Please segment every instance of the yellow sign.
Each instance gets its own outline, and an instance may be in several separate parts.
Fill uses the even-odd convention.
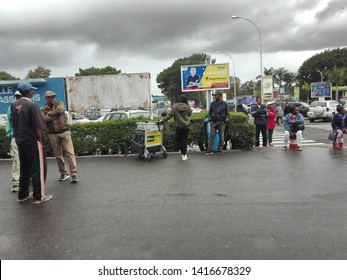
[[[154,146],[161,145],[162,141],[162,133],[159,131],[155,131],[157,132],[150,132],[146,134],[146,146]]]
[[[205,90],[226,89],[230,89],[229,78],[229,64],[211,64],[209,65],[201,65],[181,66],[181,73],[182,91],[200,91]]]

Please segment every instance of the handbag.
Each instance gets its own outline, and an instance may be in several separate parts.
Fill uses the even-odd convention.
[[[328,138],[330,141],[334,141],[335,142],[336,141],[337,133],[335,130],[331,132],[330,132],[328,136]]]
[[[299,131],[300,129],[301,131],[305,130],[305,127],[303,123],[295,123],[295,121],[292,125],[292,131],[295,132]]]

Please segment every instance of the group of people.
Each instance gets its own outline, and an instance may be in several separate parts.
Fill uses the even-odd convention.
[[[48,135],[52,149],[57,161],[60,174],[59,181],[64,181],[71,176],[71,183],[77,183],[77,165],[74,150],[63,103],[56,101],[56,94],[50,90],[45,93],[46,104],[40,109],[36,103],[31,100],[34,94],[35,88],[28,82],[23,82],[18,85],[15,95],[16,100],[8,109],[7,115],[8,119],[6,130],[6,134],[11,140],[11,147],[10,152],[13,160],[12,165],[12,185],[11,192],[18,192],[18,196],[17,201],[21,203],[31,199],[34,205],[49,201],[54,196],[46,194],[46,183],[47,165],[41,130],[46,127],[48,128]],[[70,175],[68,174],[62,153],[66,153],[70,169]],[[30,183],[32,186],[33,192],[29,191]]]
[[[262,98],[258,97],[256,100],[257,103],[251,107],[251,113],[254,118],[254,123],[256,127],[256,133],[255,146],[259,148],[260,142],[260,132],[262,135],[263,147],[272,146],[272,141],[273,131],[275,127],[275,119],[278,118],[278,109],[277,111],[273,108],[271,102],[266,105],[262,103]],[[298,151],[302,151],[301,143],[302,141],[302,132],[304,129],[304,119],[303,115],[299,113],[298,107],[289,107],[282,111],[284,115],[284,120],[283,122],[285,131],[284,136],[283,146],[283,150],[287,150],[290,137],[296,137],[297,142],[297,146]]]

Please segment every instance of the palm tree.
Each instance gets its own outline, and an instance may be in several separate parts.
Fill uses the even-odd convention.
[[[276,70],[275,71],[274,75],[276,82],[276,84],[277,82],[280,88],[282,84],[282,81],[284,81],[285,77],[285,75],[289,73],[286,69],[282,67],[283,68],[280,68]]]
[[[293,85],[296,83],[297,79],[297,74],[292,72],[289,72],[288,70],[288,72],[284,74],[283,79],[283,80],[285,83],[285,84],[289,90],[290,91]]]
[[[347,73],[346,68],[337,68],[336,66],[331,70],[329,70],[328,75],[328,81],[332,82],[332,83],[334,82],[336,86],[335,91],[335,99],[339,99],[338,92],[338,88],[339,84],[343,84],[345,81],[347,77]]]

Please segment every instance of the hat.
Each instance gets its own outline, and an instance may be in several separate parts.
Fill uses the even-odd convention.
[[[31,83],[27,82],[21,82],[23,83],[19,83],[17,87],[17,90],[22,91],[20,92],[26,91],[32,89],[37,89],[37,88],[32,86]]]
[[[267,102],[266,106],[267,105],[272,105],[274,103],[270,102]]]
[[[45,94],[45,98],[56,97],[56,94],[52,91],[47,91]]]
[[[21,93],[17,90],[14,95],[16,96],[18,96],[16,95],[21,96]]]

